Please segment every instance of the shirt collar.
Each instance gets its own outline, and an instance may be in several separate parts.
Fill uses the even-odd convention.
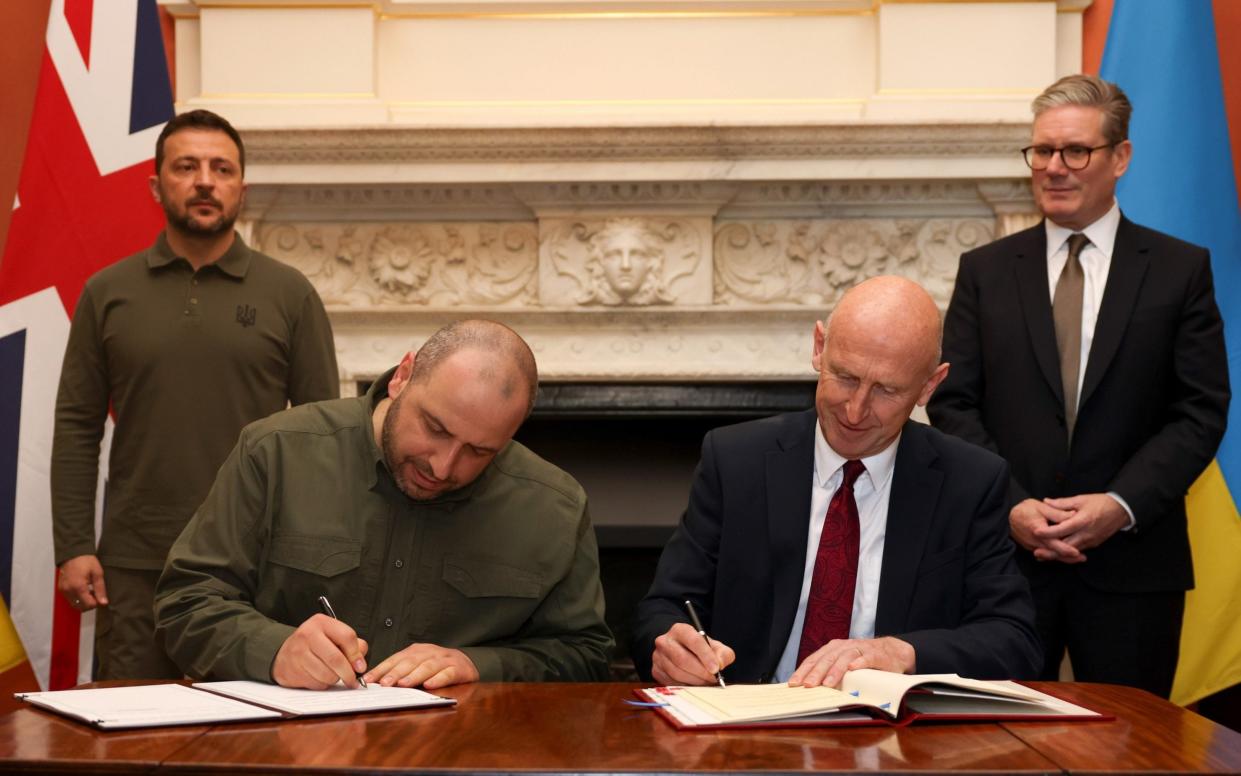
[[[228,250],[212,264],[225,274],[237,279],[243,279],[247,274],[251,261],[251,252],[239,233],[234,231],[234,239]],[[147,264],[151,270],[169,265],[178,260],[185,260],[173,251],[167,240],[166,229],[159,234],[155,243],[147,254]]]
[[[1114,199],[1111,207],[1107,213],[1081,231],[1100,252],[1110,261],[1121,216],[1118,202]],[[1060,251],[1070,237],[1076,231],[1056,224],[1049,219],[1044,219],[1047,241],[1047,254],[1048,258]]]
[[[365,425],[370,455],[375,467],[376,472],[382,471],[390,479],[379,440],[375,438],[373,420],[375,409],[380,401],[387,397],[387,386],[396,369],[394,366],[374,380],[361,400],[367,420]]]
[[[370,452],[376,474],[372,487],[383,480],[394,493],[398,494],[414,505],[438,505],[445,506],[464,501],[471,497],[493,474],[494,459],[474,481],[456,490],[447,492],[433,499],[423,500],[409,500],[399,488],[386,464],[383,453],[381,440],[375,439],[373,416],[378,403],[388,397],[388,385],[397,368],[393,367],[374,380],[361,402],[366,411],[367,421],[366,426]],[[503,449],[496,457],[505,454]]]
[[[823,433],[821,423],[815,422],[815,478],[819,487],[825,489],[833,476],[848,460],[837,453],[828,443]],[[869,477],[873,489],[877,491],[883,488],[893,472],[896,454],[900,439],[900,434],[891,444],[875,455],[860,459],[866,469],[865,476]]]

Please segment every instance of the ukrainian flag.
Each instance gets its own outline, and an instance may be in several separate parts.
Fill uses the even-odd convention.
[[[1234,95],[1241,91],[1241,73],[1221,68],[1221,42],[1230,37],[1232,48],[1241,44],[1240,15],[1229,11],[1229,21],[1217,29],[1215,12],[1228,4],[1202,0],[1158,2],[1114,0],[1099,76],[1122,86],[1135,106],[1129,132],[1134,145],[1134,159],[1116,194],[1126,215],[1136,222],[1210,248],[1218,304],[1223,315],[1233,397],[1229,412],[1228,428],[1215,460],[1190,490],[1187,502],[1197,588],[1188,594],[1177,675],[1172,700],[1185,705],[1241,682],[1241,519],[1234,494],[1241,495],[1241,335],[1241,209],[1238,198],[1236,165],[1230,135],[1222,71],[1235,81],[1227,85]],[[1241,140],[1241,96],[1233,100],[1233,136]],[[1159,569],[1139,570],[1134,572],[1159,574]]]

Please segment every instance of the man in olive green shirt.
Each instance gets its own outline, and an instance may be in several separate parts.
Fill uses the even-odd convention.
[[[195,111],[172,118],[159,138],[150,190],[166,212],[167,227],[152,247],[100,271],[87,282],[72,321],[57,398],[51,477],[55,551],[61,593],[81,612],[97,608],[96,635],[97,679],[181,677],[154,638],[153,592],[168,549],[203,499],[243,425],[295,404],[338,396],[339,384],[330,325],[320,299],[309,282],[293,268],[248,248],[232,228],[244,198],[244,152],[239,136],[225,120],[207,111]],[[115,418],[101,534],[96,545],[95,510],[100,443],[109,409]]]
[[[481,679],[486,681],[603,679],[612,642],[605,620],[597,551],[584,492],[572,478],[511,439],[532,408],[538,380],[534,359],[522,338],[498,323],[467,321],[443,328],[376,382],[366,396],[297,407],[246,427],[205,501],[170,552],[156,595],[157,628],[171,657],[192,677],[270,681],[289,687],[325,688],[338,682],[356,688],[355,672],[369,682],[433,688]],[[328,597],[340,621],[320,613],[319,596]]]

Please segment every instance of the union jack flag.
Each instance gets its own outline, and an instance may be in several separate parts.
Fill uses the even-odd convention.
[[[54,405],[71,313],[86,280],[97,270],[149,245],[163,224],[162,214],[147,190],[156,138],[174,110],[156,0],[53,0],[32,121],[8,237],[0,266],[0,592],[41,688],[60,689],[90,679],[94,614],[81,617],[55,592],[49,477]]]

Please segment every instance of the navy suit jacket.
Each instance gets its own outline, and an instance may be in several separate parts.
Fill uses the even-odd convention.
[[[1183,497],[1212,458],[1223,434],[1230,395],[1222,323],[1215,301],[1208,251],[1121,218],[1087,365],[1070,450],[1047,275],[1045,227],[1041,224],[963,255],[945,325],[944,360],[952,364],[949,373],[927,408],[934,426],[1001,454],[1012,468],[1010,505],[1029,497],[1038,499],[1101,492],[1117,492],[1135,512],[1136,530],[1118,533],[1086,553],[1089,562],[1074,567],[1084,582],[1101,591],[1128,593],[1186,590],[1194,584]],[[1019,562],[1030,575],[1054,573],[1060,564],[1036,564],[1027,550],[1019,549]]]
[[[632,654],[639,672],[649,679],[654,640],[675,623],[687,621],[683,600],[693,599],[708,633],[737,651],[737,661],[723,671],[726,679],[738,682],[769,682],[790,634],[803,582],[811,504],[816,413],[811,410],[716,429],[705,436],[687,510],[662,555],[652,587],[639,606]],[[980,448],[910,420],[900,436],[892,481],[875,626],[876,636],[895,635],[914,646],[918,673],[956,672],[978,678],[1033,678],[1041,666],[1041,649],[1033,628],[1034,613],[1027,582],[1015,566],[1007,522],[1008,468],[1000,458]]]

